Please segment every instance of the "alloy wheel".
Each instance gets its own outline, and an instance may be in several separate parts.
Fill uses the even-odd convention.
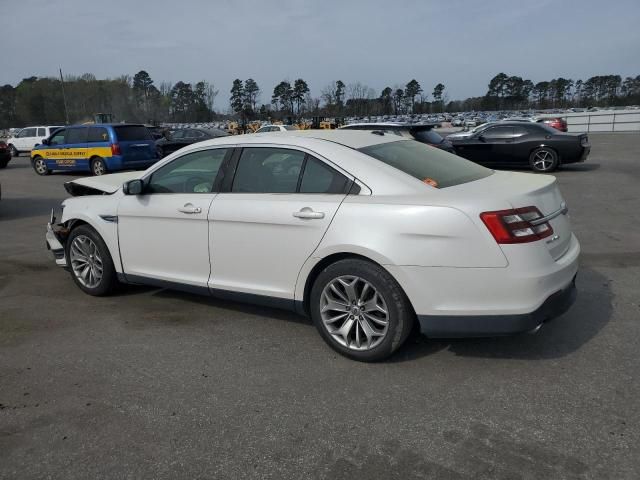
[[[99,176],[104,174],[105,172],[105,167],[102,161],[100,160],[95,160],[93,163],[93,172],[95,176]]]
[[[356,276],[341,276],[334,279],[325,286],[320,297],[320,314],[324,326],[335,341],[341,345],[353,350],[362,351],[373,349],[383,341],[389,329],[389,315],[387,305],[383,297],[370,282]]]
[[[87,236],[83,235],[79,235],[73,239],[69,250],[71,267],[77,280],[84,286],[88,288],[94,288],[99,285],[103,275],[103,263],[97,245]]]
[[[536,170],[543,171],[549,170],[554,164],[555,160],[553,153],[547,150],[538,150],[534,155],[533,164]]]
[[[37,173],[41,175],[44,175],[47,171],[47,167],[45,161],[41,158],[37,158],[34,163],[34,167]]]

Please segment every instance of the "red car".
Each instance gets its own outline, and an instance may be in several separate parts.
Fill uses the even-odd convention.
[[[11,154],[10,150],[8,146],[5,142],[0,140],[0,169],[5,168],[12,157]]]
[[[552,127],[562,132],[567,132],[568,128],[567,127],[567,121],[562,118],[543,118],[536,121],[539,123],[543,123]]]

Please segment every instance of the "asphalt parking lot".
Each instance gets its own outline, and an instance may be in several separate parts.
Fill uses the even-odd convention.
[[[36,176],[24,155],[0,172],[2,199],[0,203],[0,478],[285,478],[590,479],[636,479],[640,477],[640,144],[639,134],[592,134],[592,152],[586,164],[568,166],[556,173],[583,250],[576,305],[566,314],[545,326],[536,334],[508,338],[436,341],[416,336],[387,363],[363,364],[347,360],[328,348],[307,320],[285,312],[162,290],[137,287],[106,299],[83,295],[66,272],[56,267],[44,244],[44,229],[50,209],[67,196],[62,185],[69,175]]]

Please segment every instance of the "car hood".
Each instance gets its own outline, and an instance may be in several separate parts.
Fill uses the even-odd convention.
[[[81,178],[64,183],[66,191],[73,196],[78,196],[96,194],[110,194],[114,193],[121,188],[124,183],[130,180],[142,177],[145,171],[132,171],[98,176]]]

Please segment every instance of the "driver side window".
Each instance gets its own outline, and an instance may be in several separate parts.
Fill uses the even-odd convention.
[[[218,149],[204,150],[187,154],[174,160],[160,168],[152,174],[145,193],[212,193],[214,181],[229,149],[219,148]]]
[[[65,129],[60,129],[62,130],[58,130],[50,140],[49,145],[53,146],[56,145],[63,145],[65,142]]]

